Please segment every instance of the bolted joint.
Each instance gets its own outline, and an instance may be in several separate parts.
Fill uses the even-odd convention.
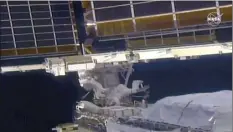
[[[62,59],[57,57],[55,58],[46,58],[45,60],[46,72],[53,74],[55,76],[62,76],[66,75],[66,65],[64,59]]]

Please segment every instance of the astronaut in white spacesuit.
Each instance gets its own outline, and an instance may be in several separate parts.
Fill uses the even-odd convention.
[[[83,88],[88,91],[93,91],[94,93],[94,98],[97,99],[105,99],[106,103],[107,106],[120,105],[121,99],[135,93],[147,91],[145,90],[149,89],[149,86],[144,86],[142,85],[143,81],[141,80],[134,80],[132,84],[132,88],[131,89],[122,84],[120,84],[116,87],[110,88],[103,88],[103,86],[93,78],[89,78],[84,84],[83,82]]]

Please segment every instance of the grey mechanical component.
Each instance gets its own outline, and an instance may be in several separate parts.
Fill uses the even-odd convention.
[[[66,73],[66,65],[64,59],[60,58],[56,58],[58,57],[54,58],[47,58],[45,59],[45,63],[46,69],[45,67],[46,72],[50,73],[56,76],[64,76]]]
[[[126,54],[126,58],[128,62],[133,63],[137,63],[139,61],[140,57],[141,56],[137,53],[132,52],[134,51],[130,51],[129,54]]]
[[[57,128],[52,128],[52,131],[63,132],[77,132],[79,129],[79,125],[77,124],[71,123],[67,123],[65,124],[61,124],[56,127]]]
[[[133,127],[143,128],[144,129],[156,131],[172,131],[177,129],[181,130],[178,132],[212,132],[212,130],[210,129],[208,129],[195,128],[180,126],[181,125],[170,124],[163,122],[157,122],[140,118],[119,118],[117,121],[118,124],[127,125]]]

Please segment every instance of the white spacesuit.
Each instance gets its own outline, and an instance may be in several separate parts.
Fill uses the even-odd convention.
[[[89,79],[85,82],[83,84],[84,89],[88,91],[94,91],[94,98],[97,99],[104,98],[106,102],[106,105],[109,106],[116,105],[120,105],[121,99],[130,95],[133,94],[140,92],[146,91],[149,87],[150,86],[147,86],[143,87],[142,85],[143,81],[141,80],[134,80],[132,84],[132,88],[131,89],[122,84],[120,84],[116,87],[110,88],[103,88],[103,86],[93,78]]]

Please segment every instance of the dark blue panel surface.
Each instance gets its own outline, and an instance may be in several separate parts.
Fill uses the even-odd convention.
[[[33,34],[25,34],[23,35],[15,35],[15,40],[18,41],[34,41],[34,37]]]
[[[155,15],[157,14],[170,13],[172,12],[172,8],[171,3],[170,1],[157,1],[155,2],[143,3],[139,4],[135,4],[134,7],[135,16],[139,17],[140,16]]]
[[[13,42],[13,39],[12,35],[5,35],[0,38],[0,42]]]
[[[44,4],[47,5],[48,3],[48,1],[29,1],[31,5],[35,5],[42,4],[40,5]]]
[[[173,34],[171,34],[163,35],[163,38],[166,38],[177,37],[177,34],[175,33]]]
[[[61,18],[66,17],[67,18],[68,17],[69,19],[70,15],[69,11],[60,11],[58,12],[53,12],[52,14],[54,19],[55,18]]]
[[[19,28],[14,28],[14,34],[25,34],[30,33],[28,34],[33,34],[32,27],[23,27]]]
[[[19,27],[24,26],[31,27],[32,25],[31,24],[31,20],[27,19],[29,20],[12,20],[13,27]]]
[[[10,23],[9,20],[7,21],[1,21],[1,26],[6,27],[10,27]]]
[[[40,26],[42,27],[36,26],[38,27],[34,27],[35,33],[42,33],[53,32],[53,30],[52,26]]]
[[[9,17],[8,13],[0,12],[1,20],[8,20],[9,22]]]
[[[31,6],[31,11],[34,12],[45,11],[49,12],[50,10],[49,11],[49,6],[47,5],[35,5]]]
[[[11,8],[9,8],[11,13],[15,13],[24,12],[28,13],[29,11],[29,10],[28,6],[24,6],[26,5],[22,6],[8,6]]]
[[[67,4],[69,2],[66,0],[62,1],[51,1],[51,4]]]
[[[37,40],[45,40],[49,39],[54,38],[54,34],[52,33],[44,33],[42,34],[37,34],[35,35]]]
[[[52,25],[52,23],[51,19],[47,18],[49,19],[41,19],[33,20],[33,22],[34,26],[41,25]]]
[[[72,31],[72,25],[61,25],[57,26],[54,26],[55,32],[69,31]]]
[[[66,24],[70,24],[71,18],[67,17],[69,18],[53,18],[54,25]]]
[[[73,32],[59,32],[61,33],[56,33],[56,37],[59,39],[60,38],[69,38],[73,36]]]
[[[9,5],[27,5],[29,3],[26,1],[9,1],[9,3],[8,1]]]
[[[125,40],[115,40],[113,41],[96,41],[93,46],[93,47],[96,51],[97,52],[102,52],[100,53],[107,52],[122,51],[126,50],[126,44]]]
[[[1,35],[12,35],[12,32],[10,28],[0,28],[1,33],[0,31]]]
[[[24,13],[11,13],[11,18],[12,20],[19,19],[30,19],[30,13],[28,12]]]
[[[7,13],[8,11],[7,6],[5,5],[1,5],[3,6],[0,6],[1,13]]]
[[[232,1],[219,1],[219,5],[221,6],[228,5],[232,5]]]
[[[17,41],[16,44],[16,48],[22,48],[35,47],[35,43],[33,39],[32,41],[29,40],[25,41]]]
[[[14,48],[14,44],[12,40],[12,42],[1,42],[0,40],[1,44],[0,49],[9,49]]]
[[[43,19],[48,18],[50,18],[50,12],[32,12],[31,15],[32,13],[32,18],[34,19],[41,18],[45,18]]]
[[[210,33],[210,31],[208,30],[205,30],[201,31],[197,31],[196,30],[195,35],[209,35]]]
[[[74,40],[72,39],[74,38],[64,38],[62,39],[57,39],[57,44],[60,45],[68,44],[72,44]]]
[[[100,9],[95,10],[96,16],[96,20],[99,21],[112,20],[117,19],[130,18],[132,17],[131,13],[131,9],[129,5],[128,6],[124,6],[116,7],[112,8]]]
[[[94,7],[97,8],[102,7],[106,7],[120,5],[130,4],[130,2],[128,1],[94,1]]]
[[[216,29],[215,32],[217,41],[222,42],[231,42],[232,40],[232,27],[230,28]]]
[[[37,40],[37,43],[38,47],[44,46],[48,46],[55,45],[55,43],[54,39],[50,40]]]
[[[214,1],[174,1],[175,6],[175,10],[178,11],[192,10],[197,9],[212,7],[216,7],[216,2]]]
[[[188,36],[193,36],[195,34],[192,32],[188,32],[184,33],[179,33],[180,38],[181,37]]]
[[[65,4],[51,4],[51,10],[54,11],[63,11],[64,10],[69,11],[69,7],[67,3],[63,3]]]

